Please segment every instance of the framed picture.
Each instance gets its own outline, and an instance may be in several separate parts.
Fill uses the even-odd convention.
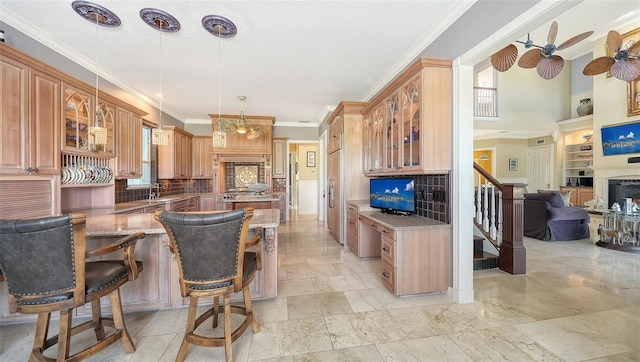
[[[635,29],[621,35],[623,41],[622,44],[626,44],[629,40],[636,42],[640,41],[640,28]],[[607,47],[605,42],[605,51],[607,56],[610,57],[614,57],[614,55]],[[606,76],[607,78],[612,76],[610,72],[611,71],[607,71]]]
[[[633,116],[640,115],[640,79],[636,79],[636,80],[629,82],[627,87],[628,89],[628,109],[627,116]]]
[[[307,167],[315,167],[316,163],[316,152],[314,151],[308,151],[307,154]]]
[[[516,158],[510,158],[509,161],[509,171],[517,171],[518,169],[518,159]]]

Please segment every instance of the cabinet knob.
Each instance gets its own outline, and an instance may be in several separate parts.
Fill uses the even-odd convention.
[[[390,250],[385,247],[384,247],[381,249],[385,252],[390,252],[388,251]]]
[[[382,273],[382,274],[384,278],[389,278],[389,274],[385,272]]]

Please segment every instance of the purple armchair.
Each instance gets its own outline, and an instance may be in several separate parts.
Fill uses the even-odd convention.
[[[561,196],[558,192],[553,192],[549,193],[529,193],[525,194],[524,207],[524,235],[530,237],[545,241],[572,240],[586,239],[590,237],[589,226],[590,219],[589,215],[585,209],[577,207],[566,207]]]

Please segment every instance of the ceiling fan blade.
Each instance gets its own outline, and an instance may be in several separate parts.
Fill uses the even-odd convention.
[[[499,71],[503,72],[509,69],[515,63],[518,54],[518,50],[516,46],[511,44],[497,52],[491,56],[491,63],[494,68]]]
[[[523,68],[527,69],[536,67],[537,63],[544,57],[542,57],[540,49],[535,48],[530,50],[523,54],[518,62],[518,65]]]
[[[637,56],[640,51],[640,40],[638,41],[636,41],[629,47],[628,52]]]
[[[591,76],[603,73],[609,70],[615,62],[614,58],[604,56],[594,59],[586,65],[583,71],[583,75]]]
[[[220,126],[223,131],[229,135],[237,134],[236,133],[235,121],[234,123],[233,121],[226,119],[220,119]]]
[[[622,45],[622,40],[623,42],[621,35],[616,31],[612,30],[608,32],[606,43],[607,49],[611,52],[615,54],[619,50]]]
[[[634,80],[640,77],[640,60],[634,59],[630,59],[626,60],[622,60],[617,62],[611,66],[611,73],[614,77],[624,81],[629,82]]]
[[[261,127],[250,127],[249,131],[247,133],[247,139],[251,140],[255,139],[259,137],[264,133],[264,129]]]
[[[554,55],[550,58],[546,57],[539,61],[536,68],[539,75],[544,79],[549,80],[555,77],[560,73],[563,68],[564,64],[564,59],[560,56]]]
[[[547,44],[554,44],[555,40],[556,40],[557,34],[558,26],[556,21],[553,21],[549,30],[548,36],[547,39]]]
[[[592,35],[594,31],[588,31],[573,37],[564,42],[557,47],[556,50],[560,50],[565,49],[571,46],[576,44]]]

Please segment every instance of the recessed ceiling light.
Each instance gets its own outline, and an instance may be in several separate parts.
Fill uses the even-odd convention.
[[[115,27],[120,26],[121,22],[117,15],[116,15],[111,11],[99,5],[90,2],[84,1],[75,1],[71,4],[74,11],[84,18],[93,23],[97,23],[100,25],[108,27]]]
[[[215,15],[210,15],[203,17],[202,22],[203,27],[209,32],[214,35],[219,37],[226,38],[230,38],[235,36],[237,32],[237,28],[233,22],[226,18],[221,16]]]
[[[165,32],[177,32],[180,28],[180,23],[176,18],[169,14],[163,11],[158,9],[149,8],[145,8],[140,11],[140,16],[142,20],[153,28]]]

